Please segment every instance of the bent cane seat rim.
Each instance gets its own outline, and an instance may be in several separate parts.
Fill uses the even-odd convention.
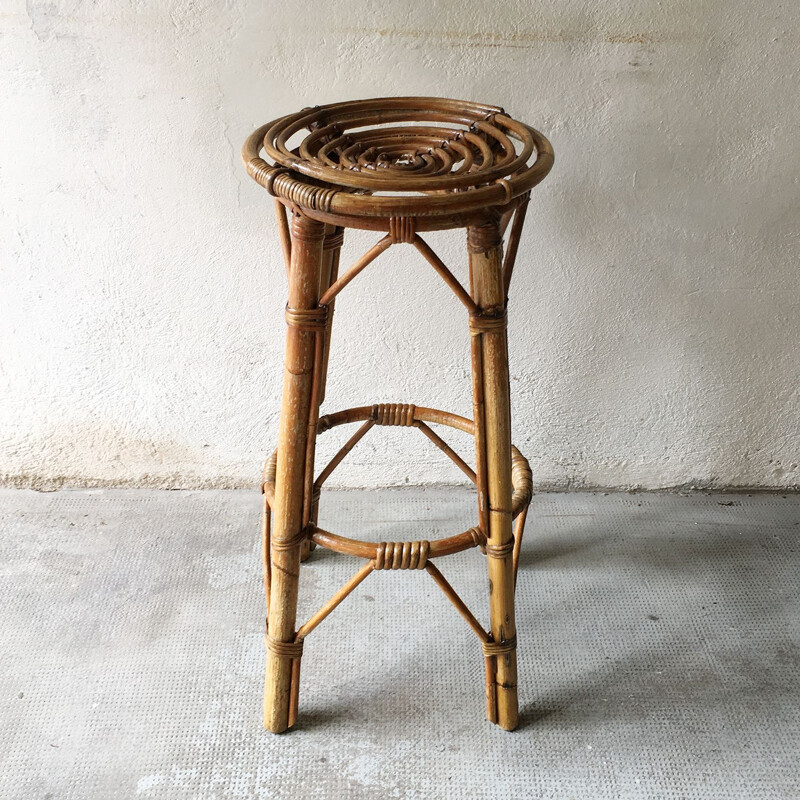
[[[249,175],[282,202],[314,212],[349,217],[433,217],[467,213],[514,203],[545,177],[553,165],[553,149],[546,137],[535,129],[508,116],[501,107],[443,98],[421,97],[396,97],[343,102],[303,109],[260,126],[247,138],[241,154]],[[309,132],[298,146],[289,147],[289,140],[303,129]]]
[[[329,532],[314,525],[302,533],[304,538],[310,538],[314,543],[337,552],[384,563],[385,559],[394,556],[392,569],[409,568],[409,557],[415,565],[410,568],[424,568],[427,559],[454,554],[477,546],[486,547],[486,534],[477,527],[473,527],[459,534],[434,540],[422,540],[415,542],[374,542],[354,539]],[[446,426],[474,435],[474,422],[468,418],[437,409],[408,405],[393,404],[354,407],[325,415],[319,419],[316,432],[321,433],[340,425],[379,419],[383,409],[389,409],[388,419],[376,424],[414,427],[419,423],[432,423]],[[513,492],[512,499],[512,518],[516,518],[529,504],[532,494],[532,477],[528,461],[516,447],[512,445],[511,475]],[[269,503],[274,503],[275,478],[278,452],[276,448],[265,463],[262,479],[262,489]],[[421,545],[426,556],[417,562],[416,554]]]

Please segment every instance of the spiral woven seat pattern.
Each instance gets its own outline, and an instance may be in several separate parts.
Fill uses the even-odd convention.
[[[443,214],[507,204],[543,179],[552,165],[553,151],[547,139],[535,129],[508,116],[501,107],[437,98],[384,98],[318,106],[285,116],[258,128],[246,141],[242,156],[250,175],[274,195],[304,208],[341,214],[386,216]]]

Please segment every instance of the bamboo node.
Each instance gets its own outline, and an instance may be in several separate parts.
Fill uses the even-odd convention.
[[[333,233],[326,235],[323,241],[323,248],[324,250],[341,248],[344,240],[344,228],[337,228],[337,230]]]
[[[488,641],[482,643],[483,654],[487,657],[493,657],[505,655],[516,650],[517,644],[516,634],[508,640],[503,642]]]
[[[414,217],[409,217],[401,216],[399,217],[390,217],[389,222],[389,234],[393,244],[402,243],[412,243],[414,239],[416,225]]]
[[[419,540],[411,542],[382,542],[378,544],[374,564],[375,570],[424,569],[426,565],[430,546],[429,540]]]
[[[467,242],[468,250],[473,253],[484,253],[502,245],[502,237],[499,224],[499,220],[493,218],[480,225],[467,227]]]
[[[495,310],[475,313],[471,313],[469,317],[469,328],[471,336],[476,336],[485,333],[491,333],[505,331],[507,324],[507,316],[505,308]]]
[[[514,541],[512,537],[508,542],[501,544],[494,544],[490,542],[487,542],[486,547],[487,556],[491,558],[503,559],[512,554],[514,546]]]
[[[266,648],[277,656],[294,659],[298,659],[302,657],[303,649],[303,639],[287,642],[276,639],[267,634],[266,637]]]
[[[416,406],[412,404],[377,404],[372,407],[371,417],[377,425],[388,426],[400,426],[411,427],[415,420]]]
[[[309,538],[311,532],[310,528],[302,528],[291,536],[284,539],[280,539],[273,537],[272,542],[272,549],[275,551],[288,551],[299,547],[305,540]]]
[[[322,305],[307,309],[294,309],[286,305],[285,316],[287,325],[307,331],[312,331],[324,330],[328,319],[328,305]]]
[[[293,213],[291,223],[291,235],[293,240],[309,242],[316,242],[324,239],[325,231],[325,225],[301,213]],[[294,198],[290,198],[295,202]]]

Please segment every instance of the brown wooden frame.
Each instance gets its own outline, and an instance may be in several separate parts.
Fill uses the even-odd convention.
[[[531,471],[523,455],[512,446],[506,324],[507,299],[531,188],[544,178],[553,164],[553,150],[543,134],[507,116],[502,108],[439,98],[382,98],[321,106],[285,116],[256,130],[244,143],[243,159],[249,174],[275,196],[279,231],[289,284],[284,384],[278,446],[265,465],[262,484],[264,581],[268,612],[264,722],[269,731],[280,732],[295,725],[303,641],[374,569],[425,569],[481,640],[486,667],[487,716],[508,731],[517,726],[518,716],[514,591],[527,509],[532,495]],[[405,404],[378,404],[319,416],[324,397],[335,297],[390,246],[410,243],[446,283],[468,312],[473,378],[473,420],[442,411]],[[478,525],[464,532],[436,541],[362,543],[317,527],[319,492],[335,468],[376,424],[417,428],[477,485]],[[300,564],[316,544],[367,561],[323,607],[298,629],[296,615]],[[446,580],[432,560],[476,546],[488,556],[490,627],[486,631]],[[464,287],[421,236],[420,232],[466,227],[469,258],[469,289]],[[314,476],[316,435],[335,426],[356,422],[362,423],[322,471]],[[386,234],[341,275],[338,267],[344,230],[349,227],[380,231]],[[451,426],[474,436],[476,459],[473,470],[430,425]],[[309,133],[292,148],[290,140],[303,130]],[[503,237],[508,230],[508,241],[503,258]]]

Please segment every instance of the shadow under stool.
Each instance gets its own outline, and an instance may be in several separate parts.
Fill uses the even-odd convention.
[[[502,108],[441,98],[384,98],[338,103],[304,109],[259,127],[246,141],[242,155],[249,175],[274,196],[288,280],[287,328],[282,402],[277,450],[266,461],[263,478],[264,577],[268,611],[264,725],[277,733],[292,727],[297,719],[300,665],[304,639],[375,569],[425,569],[479,637],[485,659],[487,717],[509,731],[518,724],[517,674],[514,596],[519,550],[532,488],[530,465],[511,442],[506,320],[507,297],[530,193],[552,168],[553,151],[545,136],[508,116]],[[471,348],[473,419],[412,404],[373,404],[319,416],[324,397],[335,297],[387,248],[403,243],[413,246],[446,283],[467,310]],[[376,543],[354,540],[317,527],[321,486],[359,440],[375,425],[415,427],[452,459],[477,487],[477,526],[445,539]],[[301,563],[316,545],[366,560],[361,569],[303,625],[295,627]],[[487,555],[491,629],[485,630],[434,564],[440,557],[477,547]],[[466,227],[470,290],[463,286],[419,233]],[[346,423],[362,424],[316,478],[314,472],[316,436]],[[347,228],[379,231],[383,237],[341,275],[338,257]],[[474,470],[444,441],[432,426],[450,426],[475,436]]]

